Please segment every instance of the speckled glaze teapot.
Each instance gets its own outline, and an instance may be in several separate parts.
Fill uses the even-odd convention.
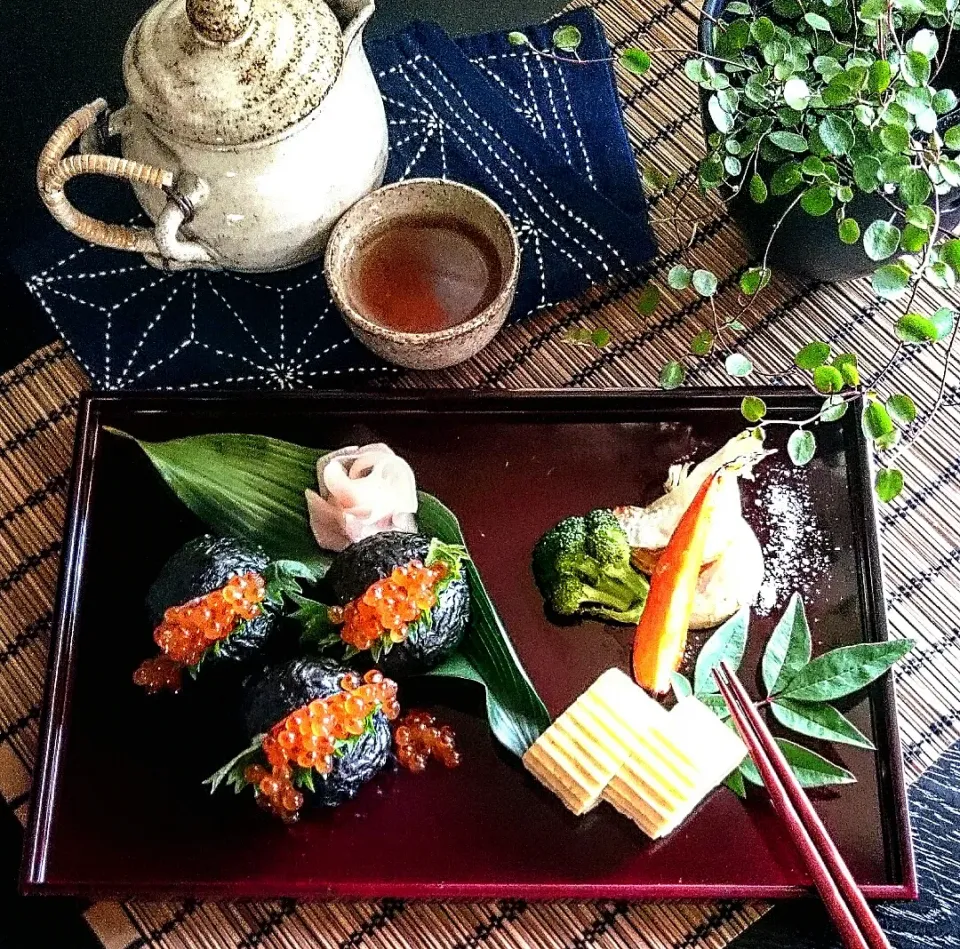
[[[334,223],[351,204],[381,184],[387,157],[387,128],[381,97],[360,39],[375,4],[369,0],[238,0],[160,0],[139,20],[126,45],[123,68],[129,103],[111,114],[102,98],[76,111],[56,130],[38,160],[38,187],[44,203],[65,229],[94,244],[142,253],[151,263],[165,269],[220,268],[244,271],[272,271],[295,266],[320,256]],[[69,179],[88,173],[130,180],[140,203],[155,224],[151,229],[101,222],[75,209],[63,191]],[[103,153],[105,139],[118,134],[123,158]],[[80,154],[64,156],[79,138]]]

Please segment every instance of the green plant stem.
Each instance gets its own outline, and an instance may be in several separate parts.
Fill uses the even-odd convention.
[[[769,254],[774,240],[779,230],[786,218],[795,208],[800,203],[803,193],[801,192],[791,203],[786,210],[775,223],[773,227],[765,249],[762,261],[762,267],[765,271],[769,269],[768,264]]]
[[[909,440],[905,440],[883,459],[888,465],[899,457],[907,450],[914,445],[937,415],[942,407],[946,390],[946,386],[952,354],[958,335],[958,329],[960,329],[960,320],[955,320],[942,370],[937,396],[933,405],[923,421],[918,427]]]
[[[932,76],[931,82],[936,80],[943,68],[948,58],[956,21],[957,11],[954,11],[952,16],[943,48],[938,59],[937,67]]]
[[[754,73],[759,70],[744,63],[705,53],[697,49],[685,47],[647,47],[643,50],[649,54],[664,53],[699,57]],[[584,65],[608,63],[617,62],[617,57],[608,57],[585,59],[578,56],[572,57],[562,56],[551,51],[539,48],[528,42],[525,47],[535,54],[557,62],[573,65]]]

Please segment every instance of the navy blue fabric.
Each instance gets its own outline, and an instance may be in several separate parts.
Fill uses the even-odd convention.
[[[877,915],[894,949],[960,949],[960,746],[960,742],[945,753],[910,790],[909,798],[921,898],[914,902],[893,902],[877,906]],[[841,942],[820,903],[789,903],[777,908],[733,943],[731,949],[841,949]]]
[[[504,32],[454,41],[435,25],[416,24],[394,37],[367,45],[384,100],[390,132],[389,182],[412,177],[445,177],[473,185],[491,196],[511,216],[522,246],[521,275],[512,317],[514,321],[646,263],[655,254],[633,155],[626,137],[609,62],[571,65],[534,57],[529,50],[510,45]],[[82,245],[50,222],[43,227],[42,240],[19,254],[12,263],[99,388],[322,387],[394,371],[354,341],[328,296],[319,262],[280,274],[259,275],[201,272],[167,274],[156,271],[132,255]],[[585,59],[608,59],[609,48],[593,12],[585,10],[561,18],[578,26],[584,38],[578,54]],[[526,31],[536,44],[549,47],[552,25]],[[118,209],[102,205],[96,210],[115,218]]]

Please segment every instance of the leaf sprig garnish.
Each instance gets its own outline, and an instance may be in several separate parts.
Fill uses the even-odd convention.
[[[248,784],[244,775],[245,770],[249,765],[257,763],[262,754],[262,744],[266,734],[259,734],[252,739],[250,745],[225,764],[213,774],[201,783],[210,785],[211,793],[215,793],[222,783],[232,788],[235,793],[240,793]]]
[[[802,599],[794,594],[766,644],[761,665],[761,675],[766,695],[757,705],[760,710],[769,709],[776,721],[797,734],[825,742],[874,749],[872,742],[832,703],[855,694],[877,680],[913,647],[913,642],[905,639],[838,647],[812,659],[812,641]],[[694,694],[725,722],[731,718],[711,672],[725,661],[736,671],[742,662],[748,633],[749,611],[746,607],[725,623],[703,645],[694,668],[694,684],[677,672],[672,678],[672,688],[678,699]],[[778,744],[803,787],[818,787],[855,782],[854,775],[812,749],[786,738],[777,738]],[[748,758],[726,784],[742,797],[747,783],[763,786],[754,763]]]
[[[947,203],[960,193],[960,112],[957,91],[939,86],[960,32],[960,4],[955,0],[810,0],[777,0],[763,4],[733,0],[711,24],[712,53],[675,46],[624,49],[617,58],[582,59],[580,30],[563,24],[553,32],[551,48],[539,48],[524,33],[511,32],[507,39],[523,53],[575,66],[617,62],[626,73],[643,77],[657,56],[686,59],[682,73],[703,95],[712,129],[694,181],[680,186],[680,171],[643,167],[646,191],[661,198],[651,221],[674,234],[680,255],[661,281],[649,281],[637,295],[636,310],[649,317],[664,300],[689,294],[705,305],[707,324],[693,327],[687,360],[719,356],[729,376],[742,380],[758,373],[756,360],[743,351],[746,319],[772,281],[771,250],[786,219],[798,215],[834,219],[838,244],[857,245],[876,266],[871,282],[878,304],[890,312],[890,353],[869,379],[863,377],[856,352],[832,352],[829,343],[814,339],[799,346],[791,366],[771,366],[764,375],[783,379],[796,374],[812,390],[827,397],[823,410],[811,419],[777,420],[794,426],[787,451],[796,465],[809,464],[818,447],[811,425],[838,420],[853,399],[861,399],[862,424],[881,465],[874,485],[879,500],[890,503],[903,491],[904,475],[896,463],[944,405],[947,378],[960,323],[957,306],[930,307],[922,289],[955,291],[960,283],[960,239],[941,226]],[[739,298],[723,311],[716,300],[725,282],[696,256],[694,237],[715,215],[696,198],[695,184],[721,201],[744,200],[767,207],[773,222],[766,245],[736,280]],[[939,346],[940,384],[920,423],[911,397],[892,388],[887,377],[906,349]],[[665,362],[658,379],[662,388],[682,386],[688,373],[679,353]],[[743,416],[755,424],[766,414],[760,400],[744,400]]]

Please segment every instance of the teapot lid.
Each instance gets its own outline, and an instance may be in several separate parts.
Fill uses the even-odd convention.
[[[178,140],[228,146],[259,141],[277,135],[309,114],[322,101],[339,74],[344,55],[342,31],[336,16],[323,0],[160,0],[144,14],[128,40],[124,55],[124,75],[130,97],[155,124]]]

